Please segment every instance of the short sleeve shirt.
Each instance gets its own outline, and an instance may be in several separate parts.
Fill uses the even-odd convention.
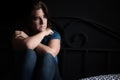
[[[54,31],[53,35],[46,36],[42,41],[43,44],[48,45],[49,41],[53,39],[57,39],[61,40],[61,38],[60,34],[56,31]]]

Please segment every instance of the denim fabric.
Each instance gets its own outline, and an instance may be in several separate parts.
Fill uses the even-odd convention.
[[[16,66],[16,70],[15,77],[16,75],[16,80],[61,80],[60,77],[60,76],[57,63],[56,64],[56,60],[50,53],[46,53],[39,55],[37,55],[35,51],[30,49],[27,50],[21,53],[20,52],[15,54]]]

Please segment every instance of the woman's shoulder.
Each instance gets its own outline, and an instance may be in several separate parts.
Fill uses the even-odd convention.
[[[61,37],[60,33],[55,30],[52,31],[55,32],[51,35],[51,39],[61,39]]]

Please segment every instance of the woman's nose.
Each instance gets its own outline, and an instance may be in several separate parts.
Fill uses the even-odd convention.
[[[43,22],[43,21],[44,20],[40,19],[40,23],[42,26]]]

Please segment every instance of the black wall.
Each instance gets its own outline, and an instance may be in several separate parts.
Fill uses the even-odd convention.
[[[50,1],[48,0],[44,0],[48,5],[48,6],[52,12],[53,16],[71,16],[80,17],[91,20],[92,21],[105,25],[108,27],[109,27],[117,32],[119,32],[120,28],[119,29],[120,23],[119,23],[120,21],[119,19],[120,17],[119,13],[120,15],[119,8],[120,6],[118,1],[116,0],[112,1],[114,0],[54,0]]]

